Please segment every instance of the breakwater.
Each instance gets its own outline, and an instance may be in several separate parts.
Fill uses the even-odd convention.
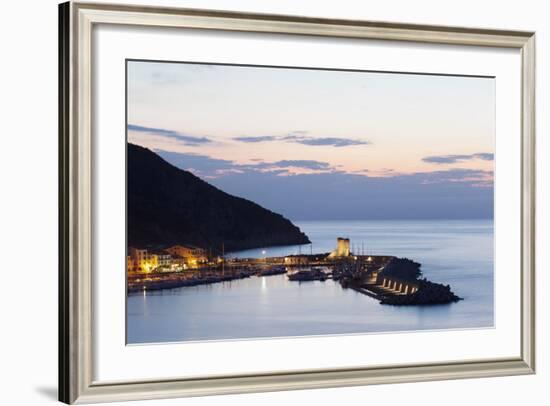
[[[362,256],[355,256],[346,260],[341,260],[333,264],[332,271],[324,271],[316,267],[306,270],[300,270],[288,276],[289,280],[303,282],[318,280],[323,281],[329,278],[339,282],[343,288],[349,288],[373,298],[379,300],[381,304],[394,305],[424,305],[452,303],[463,299],[453,293],[450,286],[432,282],[421,276],[420,264],[406,258]]]

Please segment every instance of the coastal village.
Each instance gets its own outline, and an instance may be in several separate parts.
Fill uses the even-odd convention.
[[[197,269],[209,264],[212,265],[209,260],[206,250],[193,246],[175,245],[162,250],[142,249],[131,247],[128,249],[127,262],[127,269],[129,274],[137,273],[142,274],[173,272],[179,272],[191,269]]]
[[[141,274],[145,275],[163,273],[202,270],[217,268],[221,265],[255,266],[262,268],[273,265],[298,266],[306,266],[321,262],[325,259],[334,260],[350,259],[352,255],[350,248],[350,240],[345,238],[337,238],[337,248],[330,253],[310,255],[303,254],[264,258],[226,258],[225,255],[214,256],[205,249],[189,245],[176,245],[161,249],[152,249],[129,247],[127,258],[127,269],[129,274]],[[373,261],[372,257],[368,257],[368,262]]]
[[[431,282],[421,277],[420,264],[408,259],[379,255],[364,255],[364,252],[355,253],[350,250],[350,239],[338,237],[336,247],[332,252],[291,255],[280,257],[248,258],[228,258],[224,255],[213,255],[206,249],[185,245],[175,245],[159,250],[129,247],[127,256],[128,286],[129,294],[147,291],[201,285],[224,282],[256,276],[260,277],[285,274],[290,281],[300,282],[325,281],[331,279],[346,289],[351,289],[376,299],[382,304],[403,305],[419,305],[448,303],[462,300],[452,292],[449,286]]]

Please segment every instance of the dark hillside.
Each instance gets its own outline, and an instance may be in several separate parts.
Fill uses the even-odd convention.
[[[127,185],[128,245],[137,247],[188,244],[220,251],[223,242],[227,251],[267,246],[301,244],[309,244],[309,238],[287,219],[248,200],[230,195],[207,183],[189,172],[176,168],[148,149],[128,143],[127,170]]]

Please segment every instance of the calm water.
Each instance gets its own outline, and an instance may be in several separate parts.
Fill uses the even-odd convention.
[[[313,252],[327,252],[335,248],[337,236],[349,237],[357,252],[363,249],[365,253],[392,255],[411,258],[421,263],[424,276],[433,281],[451,285],[454,292],[465,300],[447,305],[399,307],[380,305],[376,300],[349,289],[345,290],[332,281],[320,282],[289,282],[285,275],[257,277],[224,283],[159,291],[130,296],[128,300],[128,343],[135,343],[293,336],[458,328],[489,327],[493,326],[493,222],[485,220],[460,220],[456,221],[316,221],[296,223],[313,241]],[[290,246],[242,251],[231,255],[246,257],[276,256],[311,251],[310,246]]]

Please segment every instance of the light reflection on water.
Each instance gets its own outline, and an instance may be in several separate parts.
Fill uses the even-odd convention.
[[[375,300],[328,280],[302,283],[288,281],[285,275],[258,277],[216,284],[149,292],[145,295],[133,295],[128,298],[128,343],[135,343],[315,335],[478,327],[489,327],[493,325],[493,222],[485,220],[451,221],[339,221],[299,222],[295,223],[312,239],[314,252],[327,252],[333,249],[337,237],[347,237],[360,249],[363,242],[365,253],[408,257],[422,263],[423,274],[430,280],[451,285],[454,292],[465,300],[453,304],[432,306],[398,307],[381,305]],[[236,253],[232,255],[256,257],[286,255],[300,252],[309,254],[309,247],[266,247]]]

